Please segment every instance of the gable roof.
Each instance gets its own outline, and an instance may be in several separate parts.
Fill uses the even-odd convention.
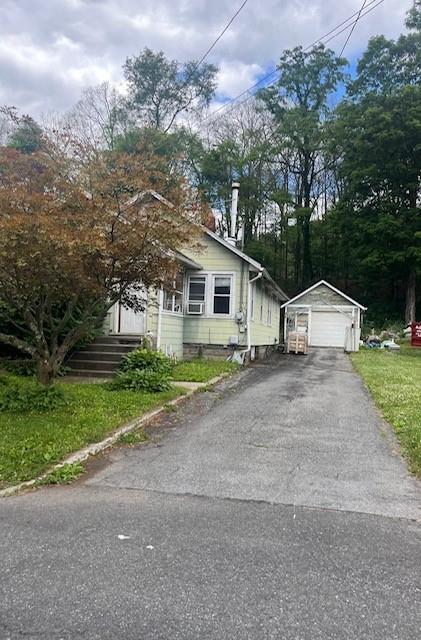
[[[300,298],[304,295],[313,290],[321,285],[325,285],[326,286],[346,300],[359,308],[364,311],[368,308],[365,307],[332,285],[328,282],[323,279],[308,288],[283,304],[280,308],[284,308],[290,304],[294,302]]]
[[[266,268],[223,238],[204,226],[204,230],[207,235],[218,242],[227,249],[249,264],[255,271],[259,273],[261,272],[264,278],[268,281],[279,297],[285,300],[289,299],[287,295],[272,278],[266,269]]]

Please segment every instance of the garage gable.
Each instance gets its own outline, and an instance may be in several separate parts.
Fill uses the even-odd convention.
[[[296,306],[300,305],[313,307],[322,305],[335,306],[355,306],[362,310],[366,310],[366,308],[329,283],[324,280],[322,280],[312,286],[296,296],[283,305],[282,308],[292,305]]]

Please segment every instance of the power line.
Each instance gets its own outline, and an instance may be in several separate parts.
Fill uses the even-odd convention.
[[[199,61],[195,66],[192,72],[193,75],[196,71],[208,56],[213,49],[223,36],[240,13],[246,4],[247,4],[248,0],[244,0],[240,7],[235,13],[221,32],[205,53],[204,53],[202,57]]]
[[[357,21],[372,11],[378,6],[384,2],[384,0],[371,0],[365,7],[365,5],[359,10],[325,34],[303,49],[304,53],[319,43],[326,44],[337,37],[351,26],[350,22],[357,16],[357,20],[354,23],[354,28]],[[252,91],[266,81],[275,76],[279,76],[279,71],[275,69],[250,87],[245,90],[219,107],[213,112],[203,119],[200,124],[204,124],[209,120],[213,122],[219,119],[223,114],[217,117],[217,114],[226,109],[229,105],[233,105],[227,113],[228,116],[236,107],[242,105],[255,95]],[[235,103],[242,97],[247,95],[248,96],[237,105]],[[275,79],[266,86],[270,86],[276,80]],[[339,31],[337,30],[344,25],[346,25]],[[362,13],[364,6],[366,10]],[[324,39],[331,35],[327,40]]]
[[[342,57],[342,55],[349,41],[358,22],[360,18],[361,14],[365,7],[367,0],[364,0],[356,19],[353,24],[351,29],[341,50],[339,57]]]

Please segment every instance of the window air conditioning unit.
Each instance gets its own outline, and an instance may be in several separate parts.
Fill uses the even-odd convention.
[[[204,312],[204,303],[202,302],[188,302],[188,309],[187,307],[188,314],[195,315],[202,315]]]

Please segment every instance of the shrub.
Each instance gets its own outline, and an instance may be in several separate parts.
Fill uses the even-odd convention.
[[[28,358],[16,359],[9,358],[5,358],[0,360],[0,366],[5,370],[15,375],[22,376],[33,376],[35,373],[35,365],[34,361]]]
[[[46,387],[35,382],[23,385],[14,380],[10,380],[2,377],[0,385],[0,410],[5,411],[19,412],[34,411],[45,411],[52,410],[67,404],[65,395],[62,389],[55,386],[50,387]]]
[[[139,391],[157,392],[169,390],[171,386],[171,377],[166,373],[144,369],[134,369],[127,371],[118,371],[115,379],[110,383],[109,388],[116,390],[124,389],[128,390]]]
[[[145,348],[139,348],[123,357],[120,367],[120,370],[124,372],[133,371],[144,371],[144,370],[168,375],[170,374],[174,365],[173,361],[162,353]]]

